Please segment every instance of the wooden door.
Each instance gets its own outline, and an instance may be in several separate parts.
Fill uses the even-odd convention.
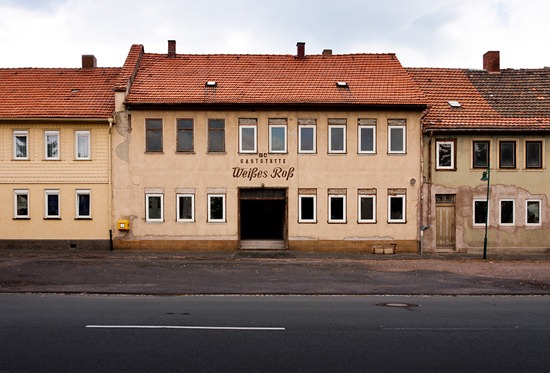
[[[438,251],[445,250],[456,250],[456,225],[455,202],[455,195],[436,195],[436,248]]]

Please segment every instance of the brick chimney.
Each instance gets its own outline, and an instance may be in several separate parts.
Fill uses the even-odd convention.
[[[483,56],[483,69],[489,72],[490,73],[496,73],[500,72],[500,56],[499,51],[487,51]]]
[[[299,59],[305,59],[305,42],[298,42],[297,45],[297,56],[295,56]]]
[[[174,40],[168,40],[168,58],[175,58],[176,56],[176,41]]]
[[[331,55],[333,54],[332,49],[325,49],[322,51],[322,55]]]
[[[88,69],[91,68],[96,68],[97,66],[97,61],[95,56],[93,55],[82,55],[82,68]]]

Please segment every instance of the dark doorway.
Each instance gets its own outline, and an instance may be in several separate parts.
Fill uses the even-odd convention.
[[[240,192],[240,232],[241,240],[285,240],[286,216],[286,189],[242,189]]]

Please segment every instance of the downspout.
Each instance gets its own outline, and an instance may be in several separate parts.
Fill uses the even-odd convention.
[[[426,230],[430,227],[432,219],[432,142],[434,134],[433,131],[430,131],[430,138],[428,141],[428,182],[427,180],[428,188],[428,202],[427,206],[428,214],[428,224],[424,226]]]
[[[429,225],[425,227],[424,220],[424,206],[424,183],[425,185],[424,171],[424,119],[428,112],[428,109],[425,109],[420,119],[420,183],[419,187],[420,187],[419,219],[420,225],[419,229],[420,235],[420,254],[424,253],[423,252],[423,237],[424,231]]]
[[[108,211],[109,219],[108,217],[109,229],[109,250],[113,252],[113,243],[112,220],[112,207],[113,203],[112,198],[112,132],[113,118],[108,118],[109,125],[108,138],[108,197],[109,201],[108,202]]]

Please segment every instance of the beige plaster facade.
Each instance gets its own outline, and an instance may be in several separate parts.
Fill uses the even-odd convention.
[[[177,110],[138,110],[124,111],[119,97],[113,136],[113,223],[115,249],[235,250],[244,245],[252,224],[261,230],[267,225],[279,226],[275,239],[291,250],[372,251],[375,244],[395,244],[397,252],[416,252],[418,248],[419,206],[421,185],[421,146],[420,111],[360,110],[351,111],[295,110]],[[225,125],[225,151],[208,153],[208,119],[222,119]],[[388,125],[397,119],[404,126],[406,137],[405,152],[396,154],[388,154]],[[180,118],[191,119],[193,124],[193,152],[177,152],[177,122]],[[146,152],[146,119],[160,119],[162,123],[162,152]],[[361,155],[358,150],[358,127],[366,118],[375,128],[375,152]],[[315,128],[316,147],[313,153],[300,153],[299,148],[299,126],[307,124]],[[374,222],[358,222],[359,195],[375,195]],[[256,127],[256,149],[250,153],[243,153],[240,148],[239,124]],[[329,122],[345,130],[345,150],[340,153],[329,153]],[[270,150],[270,124],[286,126],[286,150],[279,153]],[[193,196],[194,201],[192,221],[178,221],[177,195]],[[404,196],[403,221],[388,222],[388,200],[393,195]],[[303,194],[315,197],[315,217],[313,221],[300,222],[300,198]],[[209,195],[223,196],[225,211],[222,221],[209,221]],[[161,196],[162,208],[161,219],[147,220],[147,195]],[[329,196],[337,196],[344,204],[343,218],[335,222],[329,221]],[[244,196],[256,192],[265,199],[247,210]],[[270,204],[261,190],[282,193],[283,202]],[[130,220],[129,230],[119,230],[118,220]]]

